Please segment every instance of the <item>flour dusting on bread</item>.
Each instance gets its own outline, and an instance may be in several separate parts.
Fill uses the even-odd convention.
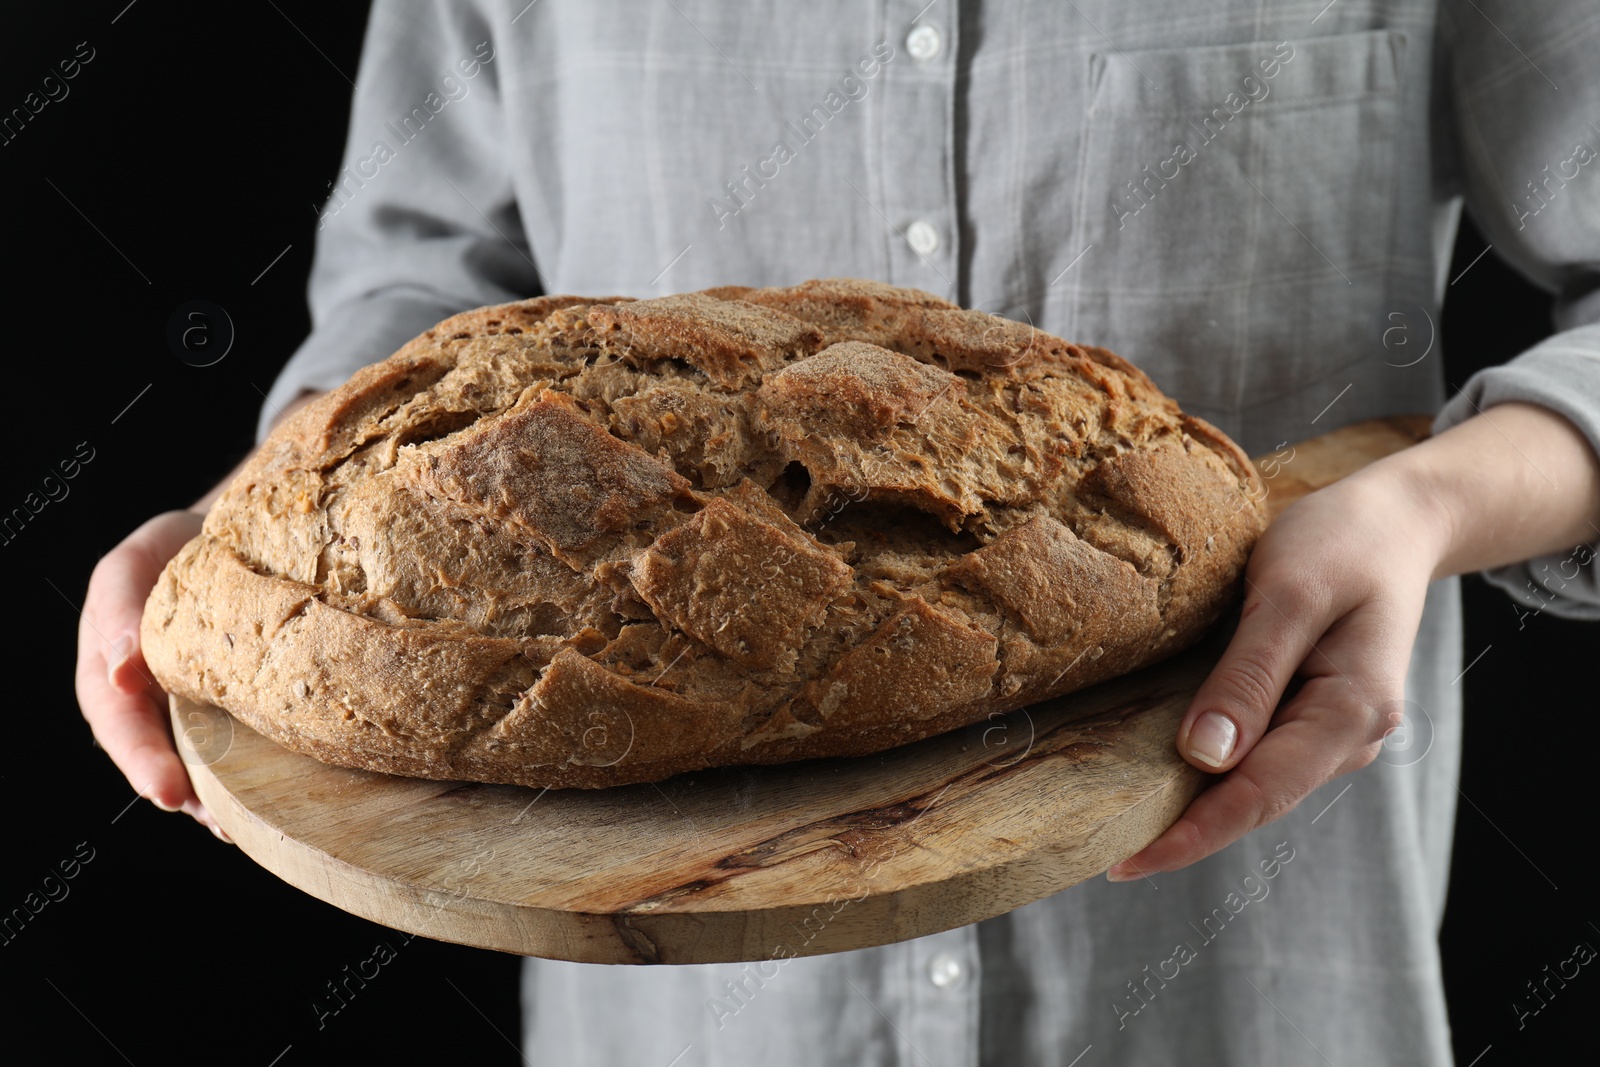
[[[652,781],[697,768],[876,752],[1117,676],[1188,646],[1235,600],[1248,551],[1267,523],[1259,478],[1249,460],[1218,430],[1184,413],[1125,359],[921,293],[860,280],[832,279],[767,290],[733,286],[657,299],[545,297],[455,315],[280,425],[211,511],[203,532],[168,565],[146,607],[142,645],[156,677],[172,692],[221,707],[285,746],[335,764],[416,776],[559,787]]]

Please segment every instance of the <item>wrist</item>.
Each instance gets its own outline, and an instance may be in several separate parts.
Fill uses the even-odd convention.
[[[1600,528],[1600,456],[1576,425],[1558,412],[1528,402],[1497,403],[1426,442],[1446,476],[1448,498],[1458,519],[1448,573],[1484,570],[1531,559],[1591,540]]]
[[[1345,479],[1349,489],[1364,496],[1356,506],[1383,517],[1382,521],[1402,536],[1400,543],[1417,553],[1418,564],[1427,568],[1429,582],[1457,572],[1450,569],[1455,547],[1459,543],[1460,515],[1455,497],[1445,476],[1418,446],[1385,458],[1366,467]]]

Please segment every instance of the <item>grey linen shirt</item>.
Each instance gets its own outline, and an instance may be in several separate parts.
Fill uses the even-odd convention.
[[[377,0],[368,32],[343,171],[323,213],[310,292],[315,328],[277,382],[262,418],[305,387],[330,388],[448,313],[540,292],[651,296],[728,283],[768,285],[846,274],[915,287],[1126,355],[1187,409],[1217,424],[1255,455],[1362,418],[1427,411],[1442,429],[1502,400],[1530,400],[1564,414],[1600,449],[1600,11],[1591,0],[1303,0],[1085,0],[1063,4],[893,0],[799,3]],[[1431,587],[1407,682],[1409,734],[1369,768],[1319,789],[1292,813],[1189,869],[1122,886],[1095,880],[990,921],[887,947],[775,964],[637,968],[527,960],[523,993],[527,1061],[562,1065],[847,1064],[1445,1064],[1451,1057],[1436,940],[1445,898],[1460,749],[1460,604],[1456,581]],[[1435,334],[1453,238],[1464,201],[1500,255],[1557,296],[1553,337],[1447,392]],[[1600,618],[1598,570],[1580,550],[1494,571],[1490,578],[1534,609]]]

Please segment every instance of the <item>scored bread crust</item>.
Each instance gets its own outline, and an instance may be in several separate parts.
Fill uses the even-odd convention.
[[[168,691],[221,707],[280,744],[333,764],[415,776],[553,787],[594,787],[657,780],[692,769],[876,752],[1129,672],[1189,645],[1236,599],[1247,554],[1266,524],[1261,478],[1222,432],[1182,411],[1121,357],[911,290],[847,278],[779,288],[726,287],[657,299],[544,297],[457,314],[298,411],[272,433],[208,514],[203,531],[167,565],[147,603],[141,634],[146,661]]]

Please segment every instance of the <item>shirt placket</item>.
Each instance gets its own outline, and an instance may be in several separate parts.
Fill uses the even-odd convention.
[[[907,1064],[930,1064],[934,1067],[977,1067],[979,1046],[980,961],[975,926],[967,926],[910,941],[910,974],[903,1002],[907,1006],[902,1035],[912,1046]]]
[[[889,0],[886,13],[886,37],[896,51],[883,70],[885,100],[881,115],[881,212],[890,230],[888,258],[889,283],[928,290],[953,300],[958,298],[959,235],[954,168],[954,121],[958,17],[955,0]]]
[[[958,12],[955,0],[889,0],[885,14],[886,39],[896,51],[884,68],[879,212],[888,226],[888,282],[924,289],[956,301],[959,297],[959,235],[954,166],[955,107]],[[908,943],[909,969],[900,1020],[908,1063],[976,1067],[978,1059],[979,958],[975,925],[917,939]]]

